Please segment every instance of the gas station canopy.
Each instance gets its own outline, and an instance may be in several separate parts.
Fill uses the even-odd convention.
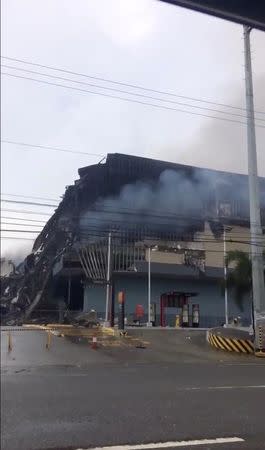
[[[265,31],[265,2],[261,0],[159,0],[164,2],[191,9],[199,12],[204,13],[241,24],[249,26],[260,30]]]

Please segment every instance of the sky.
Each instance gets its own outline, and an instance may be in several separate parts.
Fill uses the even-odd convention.
[[[2,198],[15,200],[14,195],[28,196],[27,201],[37,201],[31,197],[40,197],[58,200],[63,194],[66,186],[72,184],[78,177],[77,168],[97,163],[108,153],[118,152],[160,159],[197,166],[243,173],[247,173],[247,151],[246,128],[244,124],[244,109],[229,109],[216,104],[226,104],[244,108],[244,59],[242,26],[154,0],[24,0],[2,0],[2,55],[100,78],[136,85],[177,95],[181,97],[140,90],[77,75],[73,75],[3,59],[2,64],[14,67],[2,67],[2,72],[28,77],[91,91],[95,94],[14,77],[2,75],[2,116],[1,130],[2,140],[12,141],[89,153],[94,155],[68,153],[1,143],[1,188]],[[265,112],[265,33],[253,29],[251,37],[255,110]],[[2,231],[1,254],[11,257],[24,254],[31,249],[33,233],[12,233]],[[26,210],[51,214],[54,209],[46,207],[7,203],[2,204],[2,216],[46,221],[49,216],[5,211],[3,209]],[[256,127],[259,174],[265,176],[265,128]],[[173,109],[164,109],[103,96],[98,93],[124,97]],[[35,71],[90,84],[86,85],[17,70],[17,68]],[[139,95],[122,94],[101,87],[131,91]],[[265,126],[265,114],[257,114],[257,125]],[[170,103],[140,97],[139,94],[172,101]],[[233,121],[223,121],[196,114],[222,117]],[[2,225],[2,229],[18,229],[17,225]],[[214,104],[189,100],[185,97],[201,99]],[[194,114],[180,112],[175,109],[189,111]],[[14,240],[5,238],[9,236],[21,238]],[[29,222],[23,224],[30,230]],[[223,110],[225,114],[211,110]]]

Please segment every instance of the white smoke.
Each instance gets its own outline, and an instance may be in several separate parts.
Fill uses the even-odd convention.
[[[213,190],[215,180],[211,173],[195,169],[184,169],[182,170],[176,171],[170,170],[166,170],[161,173],[158,180],[142,181],[138,181],[132,184],[128,184],[122,187],[119,195],[100,199],[95,203],[94,208],[83,214],[80,221],[80,225],[82,229],[96,233],[98,229],[107,231],[111,226],[117,226],[123,228],[130,229],[136,226],[147,226],[151,229],[172,229],[181,231],[201,222],[206,203]]]

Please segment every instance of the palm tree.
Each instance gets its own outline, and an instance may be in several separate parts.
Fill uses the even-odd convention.
[[[251,302],[252,300],[252,265],[251,260],[249,254],[239,250],[237,250],[228,252],[226,259],[227,268],[234,262],[234,268],[228,273],[227,280],[227,286],[231,288],[234,294],[235,301],[242,312],[244,310],[243,303],[244,298],[248,296]],[[264,256],[265,258],[265,251]]]

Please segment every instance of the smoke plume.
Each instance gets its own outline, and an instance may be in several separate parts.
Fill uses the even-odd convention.
[[[210,172],[196,169],[192,169],[187,172],[181,171],[166,170],[162,172],[158,180],[146,182],[138,181],[133,184],[127,184],[120,190],[120,195],[115,197],[111,196],[99,200],[95,203],[94,208],[82,216],[80,223],[81,228],[85,231],[90,232],[103,231],[115,226],[124,229],[131,229],[146,226],[151,231],[160,230],[171,230],[183,232],[184,229],[188,229],[201,222],[206,205],[210,198],[216,181]]]

